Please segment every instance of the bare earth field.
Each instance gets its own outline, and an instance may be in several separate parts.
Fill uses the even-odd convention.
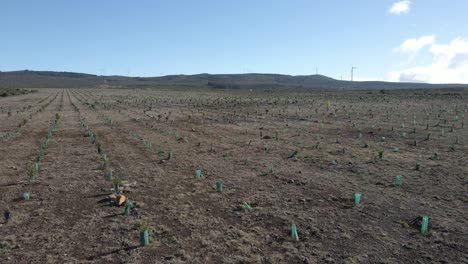
[[[339,92],[181,91],[102,89],[40,89],[31,94],[0,98],[0,263],[468,263],[468,130],[465,126],[468,106],[468,90],[442,91]],[[124,208],[108,201],[119,178],[125,194],[133,204],[128,216],[123,214]],[[149,222],[149,245],[141,247],[135,222]],[[421,233],[421,218],[424,214],[429,220],[428,232]],[[297,226],[298,242],[291,237],[292,224]],[[394,185],[397,174],[402,176],[402,186]],[[360,204],[355,204],[354,193],[362,194]],[[216,190],[217,181],[225,187],[220,193]],[[4,210],[8,210],[12,216],[6,220]],[[30,181],[28,174],[34,173],[35,181]],[[23,193],[29,193],[30,199],[22,199]],[[103,168],[105,152],[108,169]],[[196,170],[201,170],[201,177],[196,177]],[[111,180],[107,174],[110,169],[113,173]]]

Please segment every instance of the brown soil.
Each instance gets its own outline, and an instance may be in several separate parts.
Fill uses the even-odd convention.
[[[312,92],[241,92],[208,91],[202,92],[124,90],[44,89],[34,94],[1,98],[0,136],[16,129],[22,117],[29,121],[12,137],[0,143],[0,210],[8,208],[13,217],[7,224],[0,220],[0,263],[468,263],[468,167],[465,162],[468,151],[468,129],[462,127],[468,106],[468,91],[450,93],[409,91],[386,94],[359,92],[324,93]],[[125,193],[136,205],[129,216],[122,215],[123,209],[103,202],[114,186],[101,169],[102,160],[80,122],[80,116],[96,135],[109,159],[114,176],[122,179],[127,187]],[[27,169],[34,161],[57,112],[62,116],[47,147],[34,185],[28,183]],[[133,224],[142,219],[150,222],[150,246],[139,247],[139,235]],[[428,234],[421,234],[418,218],[423,215],[429,216],[430,228]],[[291,224],[297,225],[299,241],[291,240]],[[362,205],[354,206],[354,192],[362,193]],[[395,175],[403,175],[403,186],[394,187]],[[216,191],[217,180],[225,184],[222,194]],[[31,200],[21,200],[22,192],[30,192]],[[251,211],[241,208],[243,200],[251,206]],[[196,169],[201,169],[203,175],[199,180],[195,176]],[[170,149],[173,154],[172,160],[164,160]],[[153,144],[149,150],[140,138]],[[382,160],[377,157],[381,149],[385,152]],[[15,109],[9,117],[5,109]],[[297,156],[288,158],[295,150],[299,151]],[[420,162],[420,171],[414,168]]]

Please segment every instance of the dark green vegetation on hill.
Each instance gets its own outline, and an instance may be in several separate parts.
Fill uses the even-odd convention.
[[[159,77],[136,77],[114,76],[101,76],[89,74],[66,72],[36,71],[26,71],[0,72],[0,88],[76,88],[80,87],[97,88],[104,88],[108,87],[117,88],[202,88],[229,89],[242,89],[265,90],[292,89],[307,90],[311,89],[322,90],[370,90],[393,89],[424,89],[429,88],[433,89],[446,88],[467,88],[468,85],[458,84],[436,84],[414,83],[398,83],[373,81],[367,82],[358,82],[342,81],[321,75],[314,75],[296,76],[276,74],[259,74],[255,73],[245,74],[207,74],[185,75],[171,75]]]

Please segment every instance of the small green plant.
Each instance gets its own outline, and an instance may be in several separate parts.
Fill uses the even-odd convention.
[[[289,159],[292,158],[297,157],[297,156],[299,152],[300,151],[296,150],[288,157]]]
[[[166,159],[167,160],[168,160],[172,159],[173,155],[172,149],[171,151],[169,151],[167,156]]]
[[[36,180],[36,172],[37,174],[36,166],[31,164],[28,168],[28,169],[27,173],[29,178],[28,180],[30,184],[34,184]],[[39,163],[34,163],[37,164]]]
[[[121,189],[120,187],[122,183],[122,181],[119,177],[115,177],[113,180],[114,188],[115,193],[119,193]]]
[[[162,147],[158,147],[157,152],[157,154],[164,154],[164,149]]]
[[[378,152],[379,159],[382,160],[383,160],[383,156],[384,152],[385,151],[381,150]]]

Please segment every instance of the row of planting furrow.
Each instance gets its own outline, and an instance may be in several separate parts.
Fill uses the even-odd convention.
[[[5,106],[6,107],[0,106],[0,119],[14,117],[18,119],[19,119],[23,116],[29,112],[34,112],[36,108],[40,108],[41,104],[46,100],[54,94],[50,93],[42,98],[37,98],[37,96],[35,96],[30,100],[33,100],[32,103],[28,103],[29,98],[24,100],[25,102],[22,101],[21,104],[15,104],[14,109],[10,106],[11,107]],[[28,105],[23,105],[26,104]]]
[[[102,190],[113,193],[108,200],[110,207],[107,211],[113,213],[108,216],[123,224],[130,225],[136,222],[140,235],[140,244],[144,246],[148,243],[150,232],[150,227],[152,235],[157,231],[155,226],[148,227],[149,219],[155,216],[151,213],[147,212],[147,205],[140,198],[138,187],[142,184],[138,175],[147,170],[142,162],[151,163],[152,161],[138,151],[134,151],[132,145],[125,141],[122,142],[120,135],[115,135],[115,130],[108,131],[92,108],[92,106],[82,104],[79,98],[73,94],[74,99],[80,103],[81,107],[74,103],[75,108],[80,112],[80,121],[86,136],[96,148],[96,152],[100,155],[102,162],[100,167],[102,178],[108,181],[102,186]],[[131,229],[122,234],[118,235],[125,243],[130,245],[134,244],[134,233]],[[102,257],[101,255],[87,257],[91,259]],[[83,106],[88,106],[89,110],[83,110]],[[126,250],[118,247],[114,251]],[[158,221],[163,218],[158,216]],[[123,133],[117,131],[117,134]]]
[[[48,149],[49,143],[56,130],[60,120],[60,114],[56,113],[54,119],[50,125],[49,129],[40,146],[38,155],[35,159],[29,166],[27,172],[27,181],[20,181],[17,183],[10,185],[16,188],[9,188],[5,193],[5,197],[2,197],[2,201],[6,204],[3,205],[3,215],[5,226],[9,227],[5,231],[11,236],[17,234],[18,232],[25,233],[23,229],[30,220],[28,207],[30,199],[33,199],[32,203],[37,204],[41,202],[36,198],[40,196],[38,185],[41,185],[46,182],[44,173],[42,171],[42,163],[46,150]],[[12,250],[11,246],[7,244],[7,249]],[[10,193],[13,191],[19,191],[22,193]],[[9,201],[9,197],[13,197],[13,199]],[[37,181],[39,174],[40,182]],[[23,241],[22,237],[19,239]],[[12,221],[14,223],[8,223]]]
[[[4,157],[0,162],[1,165],[4,169],[5,174],[1,176],[5,176],[0,179],[0,182],[6,183],[6,185],[12,184],[15,185],[12,177],[15,174],[21,178],[26,176],[28,165],[33,166],[27,161],[32,160],[35,154],[34,154],[32,146],[41,144],[40,138],[44,136],[43,132],[47,126],[50,130],[49,116],[46,120],[46,111],[51,110],[51,116],[57,113],[53,110],[45,107],[43,114],[39,115],[30,122],[30,129],[24,131],[14,138],[13,138],[7,142],[3,142],[0,154]],[[58,105],[54,105],[58,110]]]
[[[10,131],[0,136],[0,142],[5,141],[7,141],[18,136],[22,130],[26,127],[28,123],[28,119],[25,118],[21,120],[13,131]],[[46,110],[47,107],[56,99],[59,94],[60,93],[56,93],[55,96],[48,101],[44,104],[39,107],[36,111],[29,115],[29,120],[33,120],[33,117],[35,117],[40,113]]]

